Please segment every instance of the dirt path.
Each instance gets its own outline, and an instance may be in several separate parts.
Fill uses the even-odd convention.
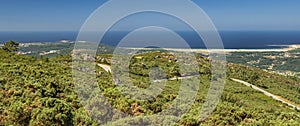
[[[111,73],[111,69],[109,65],[101,64],[97,64],[98,66],[102,68],[107,72]]]
[[[175,77],[167,79],[154,80],[153,82],[157,82],[168,81],[178,80],[187,79],[197,76],[195,74],[194,76],[192,75],[188,76],[180,77]]]
[[[191,78],[194,76],[192,75],[188,76],[180,77],[175,78],[177,77],[166,79],[154,80],[154,82],[158,82],[170,80],[177,80],[178,79],[179,80]],[[98,66],[102,68],[107,72],[110,72],[111,74],[111,67],[110,66],[105,64],[101,64],[97,63]]]
[[[237,79],[232,78],[230,79],[236,82],[241,83],[252,88],[265,94],[265,95],[270,97],[273,98],[273,99],[281,102],[288,105],[289,106],[298,109],[296,110],[300,110],[300,109],[299,105],[296,105],[292,102],[279,96],[272,94],[254,85],[244,81]]]

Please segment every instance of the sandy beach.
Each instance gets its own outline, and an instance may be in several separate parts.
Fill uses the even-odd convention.
[[[265,49],[210,49],[212,50],[204,49],[185,49],[169,48],[163,48],[161,49],[171,51],[188,52],[200,53],[217,52],[223,52],[227,53],[238,52],[285,52],[293,50],[300,48],[300,44],[298,45],[279,45],[282,46],[286,46],[286,48],[281,48],[271,49],[273,48]],[[140,50],[149,50],[158,49],[156,48],[129,48],[127,49]]]

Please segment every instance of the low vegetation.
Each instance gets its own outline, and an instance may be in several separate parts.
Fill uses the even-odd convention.
[[[72,77],[72,60],[71,55],[58,56],[51,58],[45,58],[37,59],[34,57],[28,57],[0,49],[0,94],[2,97],[0,100],[0,124],[5,125],[98,125],[100,122],[91,117],[99,112],[109,117],[111,113],[98,110],[93,113],[88,114],[84,107],[97,108],[100,102],[94,99],[87,99],[92,102],[87,106],[83,106],[77,95]],[[243,85],[227,79],[224,91],[219,104],[210,117],[204,120],[199,119],[202,106],[205,101],[211,80],[209,59],[197,56],[200,82],[195,82],[191,79],[186,80],[190,83],[198,85],[200,90],[197,93],[194,103],[188,113],[183,115],[182,118],[177,121],[176,125],[188,125],[192,126],[197,125],[298,125],[300,122],[300,113],[296,110],[289,107],[268,97],[261,93]],[[147,120],[146,116],[156,114],[168,108],[178,96],[178,91],[180,87],[180,79],[166,81],[166,85],[159,95],[149,100],[142,100],[134,99],[129,96],[124,95],[113,81],[111,74],[106,72],[101,67],[96,67],[98,85],[102,95],[106,97],[110,104],[115,108],[127,114],[131,115],[136,118],[130,120],[118,120],[123,125],[133,125],[144,124]],[[299,79],[268,73],[256,68],[252,68],[239,65],[229,64],[227,72],[229,76],[250,82],[268,91],[300,104]],[[180,72],[176,58],[171,53],[156,51],[139,54],[132,58],[130,68],[130,77],[135,86],[142,89],[148,88],[151,84],[151,79],[149,73],[153,67],[159,67],[166,73],[164,77],[168,78],[184,76]],[[97,63],[111,64],[111,55],[97,55]],[[82,88],[82,92],[91,93]],[[156,119],[157,123],[163,123]]]

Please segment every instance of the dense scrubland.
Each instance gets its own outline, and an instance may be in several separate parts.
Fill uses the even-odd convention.
[[[104,122],[92,118],[94,114],[88,114],[78,97],[72,77],[72,56],[67,54],[50,58],[42,58],[38,59],[34,57],[19,55],[13,52],[6,50],[0,50],[0,95],[2,96],[0,100],[0,124],[5,125],[98,125]],[[200,120],[200,112],[205,101],[212,77],[210,70],[210,60],[205,57],[195,56],[198,62],[199,72],[199,82],[194,82],[190,79],[191,83],[197,83],[199,87],[194,103],[190,110],[177,121],[176,125],[283,125],[299,125],[300,121],[300,112],[286,105],[276,101],[253,89],[236,82],[231,81],[230,78],[235,78],[250,82],[272,93],[287,99],[295,103],[300,104],[300,79],[293,77],[288,77],[269,73],[259,69],[240,65],[230,64],[227,65],[227,78],[224,90],[219,103],[211,116],[204,120]],[[102,95],[106,98],[113,107],[125,113],[137,117],[131,120],[119,120],[124,125],[136,125],[145,123],[143,119],[147,116],[159,113],[170,106],[173,100],[177,98],[181,80],[166,80],[166,86],[162,89],[162,93],[150,100],[141,100],[133,99],[125,95],[117,88],[117,84],[113,82],[112,75],[101,68],[95,65],[96,69],[98,85]],[[152,67],[160,67],[166,74],[166,78],[170,78],[184,76],[180,72],[176,58],[171,53],[160,51],[141,53],[132,58],[129,70],[130,79],[136,87],[147,89],[151,84],[151,80],[149,74]],[[110,60],[113,55],[107,54],[104,55],[100,54],[96,57],[96,63],[111,64]],[[88,107],[93,108],[97,108],[98,100],[86,98],[91,101]],[[100,110],[103,115],[109,116],[111,113]],[[82,92],[86,92],[83,87]]]

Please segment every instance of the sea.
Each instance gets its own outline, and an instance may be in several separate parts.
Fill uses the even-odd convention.
[[[300,44],[300,31],[219,31],[220,36],[222,39],[225,49],[258,49],[285,48],[287,45]],[[77,31],[46,31],[48,32],[43,31],[37,32],[38,31],[32,32],[6,32],[0,31],[0,43],[3,43],[12,40],[23,43],[42,42],[57,42],[62,40],[66,40],[75,41],[79,32]],[[186,40],[190,47],[195,49],[200,48],[206,48],[202,40],[195,32],[185,31],[178,31],[177,33]],[[109,32],[106,34],[101,42],[107,45],[116,46],[121,39],[130,32],[118,32]],[[171,44],[169,48],[173,48]]]

